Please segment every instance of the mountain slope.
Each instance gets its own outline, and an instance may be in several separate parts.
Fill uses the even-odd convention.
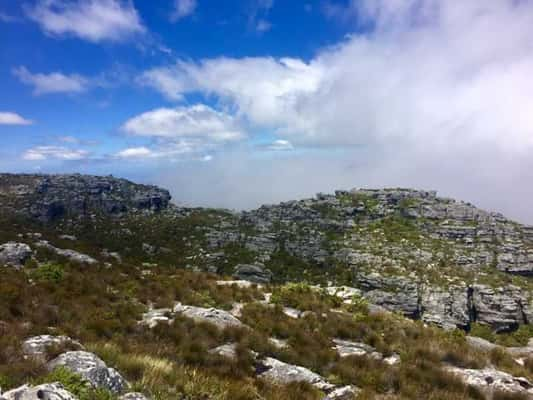
[[[167,191],[114,178],[77,175],[18,175],[0,174],[0,266],[0,347],[0,387],[5,389],[29,382],[35,385],[59,381],[77,398],[108,399],[136,389],[155,399],[189,398],[304,399],[395,398],[481,399],[526,398],[533,393],[532,349],[527,344],[533,333],[533,295],[531,281],[531,228],[465,203],[437,197],[435,192],[400,189],[357,189],[235,213],[224,210],[175,207]],[[64,352],[81,349],[92,354]]]

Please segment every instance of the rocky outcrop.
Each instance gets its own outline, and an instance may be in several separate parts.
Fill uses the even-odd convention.
[[[468,330],[471,320],[469,288],[465,286],[451,286],[445,289],[428,285],[423,288],[420,301],[421,305],[421,315],[424,322],[435,324],[445,329],[452,329],[457,327]]]
[[[355,356],[367,356],[377,360],[380,360],[384,362],[389,365],[394,365],[400,362],[400,358],[398,354],[393,354],[387,357],[380,353],[373,347],[364,343],[350,341],[338,339],[333,339],[334,348],[342,359],[344,357]]]
[[[529,398],[533,395],[533,385],[526,378],[520,377],[516,377],[504,372],[489,368],[479,370],[473,369],[465,369],[454,367],[446,367],[445,370],[461,378],[465,384],[475,387],[490,396],[495,392],[503,392],[508,394],[525,395]]]
[[[69,337],[65,336],[40,335],[38,336],[30,337],[23,342],[22,347],[24,355],[44,359],[48,350],[54,348],[63,348],[67,347],[80,349],[84,348],[79,342],[75,341]]]
[[[246,327],[241,321],[229,312],[214,308],[208,308],[185,305],[178,303],[172,308],[150,309],[148,312],[144,313],[140,323],[152,328],[161,323],[171,323],[177,314],[179,314],[192,319],[198,322],[204,322],[212,324],[221,329],[229,327]]]
[[[119,372],[112,368],[108,368],[106,364],[97,355],[84,351],[70,351],[60,355],[46,365],[49,371],[59,367],[64,367],[81,376],[91,384],[94,388],[103,388],[115,393],[121,393],[127,388],[128,384],[125,379],[121,376]]]
[[[522,304],[527,301],[519,288],[510,286],[503,288],[493,288],[483,285],[474,285],[472,289],[473,317],[475,321],[490,326],[497,332],[502,332],[515,330],[518,326],[527,322],[523,312]]]
[[[31,247],[24,243],[8,242],[0,245],[0,265],[11,266],[17,268],[22,267],[26,261],[31,257],[32,253]]]
[[[369,274],[360,274],[355,277],[358,286],[364,291],[363,295],[370,303],[378,305],[392,311],[399,312],[411,318],[420,318],[419,289],[418,284],[412,280],[402,277],[390,276],[383,276],[378,273],[371,273]]]
[[[69,392],[59,383],[51,383],[49,384],[44,384],[33,387],[29,385],[25,385],[2,394],[0,394],[0,399],[4,400],[78,400],[73,394]]]
[[[61,249],[56,247],[52,245],[47,241],[41,240],[35,244],[36,246],[47,249],[60,256],[69,259],[69,260],[77,263],[93,265],[99,262],[95,259],[85,254],[77,252],[77,251],[69,249]]]
[[[213,324],[222,329],[229,327],[245,327],[245,325],[238,319],[228,312],[214,308],[207,308],[183,305],[179,303],[174,306],[173,312],[178,313],[199,322],[205,322]]]
[[[334,348],[338,353],[340,357],[356,356],[360,356],[367,355],[373,358],[380,359],[382,358],[382,355],[376,351],[374,347],[364,344],[365,343],[354,342],[338,339],[334,339]]]
[[[115,215],[131,211],[159,211],[168,207],[170,199],[169,192],[154,186],[135,184],[129,181],[108,176],[95,176],[75,174],[68,175],[0,174],[0,201],[9,212],[45,222],[53,221],[66,216],[81,217],[88,216],[92,213],[98,213],[106,215]]]
[[[377,305],[394,312],[399,312],[408,317],[421,320],[448,329],[460,328],[468,331],[472,322],[489,326],[496,332],[513,331],[521,325],[530,323],[533,300],[528,291],[512,285],[494,288],[486,285],[476,284],[472,285],[462,284],[449,285],[445,288],[435,285],[418,283],[416,277],[392,276],[384,276],[375,271],[371,273],[360,273],[356,275],[355,282],[361,288],[362,294],[372,305]]]
[[[254,264],[255,265],[244,264],[240,264],[235,267],[233,276],[237,279],[251,282],[261,284],[267,284],[271,282],[272,276],[272,272],[267,269],[265,269],[264,265]]]
[[[308,369],[300,366],[288,364],[273,358],[268,357],[260,362],[260,377],[277,384],[286,384],[294,382],[305,382],[310,384],[321,390],[327,391],[331,391],[335,386],[327,382],[324,378]]]

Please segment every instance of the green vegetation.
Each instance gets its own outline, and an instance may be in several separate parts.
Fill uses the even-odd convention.
[[[50,263],[47,263],[42,265],[31,271],[30,275],[32,279],[43,282],[58,283],[63,279],[65,269],[63,265]]]
[[[71,372],[67,368],[60,367],[34,381],[35,384],[58,382],[62,384],[68,391],[77,396],[79,400],[112,400],[117,398],[110,393],[111,392],[101,389],[94,389],[80,376]]]
[[[487,340],[493,343],[508,347],[522,347],[527,345],[529,340],[533,337],[533,327],[530,325],[522,325],[515,331],[508,333],[502,333],[496,334],[488,327],[484,325],[473,323],[471,326],[470,334]]]

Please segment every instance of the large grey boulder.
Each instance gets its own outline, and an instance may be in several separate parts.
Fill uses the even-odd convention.
[[[470,336],[466,336],[466,341],[471,347],[484,352],[489,352],[495,349],[499,349],[503,347],[492,343],[485,339],[478,337],[468,335]]]
[[[529,396],[533,395],[533,385],[526,378],[520,377],[515,377],[507,373],[491,368],[487,368],[478,370],[474,369],[465,369],[449,366],[444,369],[459,377],[467,385],[475,387],[479,389],[488,395],[491,396],[493,392],[498,391],[505,392],[511,394],[524,395]]]
[[[179,303],[174,306],[173,312],[178,313],[199,322],[205,322],[213,324],[222,329],[229,327],[245,327],[245,325],[238,319],[228,312],[214,308],[207,308],[183,305]]]
[[[23,266],[26,260],[27,260],[31,257],[32,253],[31,247],[24,243],[8,242],[0,245],[0,265],[11,266],[17,268],[19,268]]]
[[[242,280],[248,281],[260,284],[268,284],[272,279],[272,272],[269,270],[264,268],[264,265],[253,264],[240,264],[235,267],[233,276],[237,279]]]
[[[261,367],[264,371],[258,375],[261,377],[276,384],[288,384],[294,382],[305,382],[310,384],[321,390],[328,391],[332,390],[335,386],[328,382],[321,376],[304,367],[288,364],[274,358],[266,357],[261,363]]]
[[[92,257],[88,255],[69,249],[61,249],[54,246],[44,240],[39,241],[35,244],[39,247],[45,248],[53,252],[58,255],[66,258],[70,260],[77,263],[93,265],[98,263],[98,261]]]
[[[26,385],[20,387],[9,391],[0,396],[0,399],[11,400],[78,400],[73,394],[69,392],[59,383],[51,383],[49,384],[44,384],[33,387]]]
[[[28,356],[39,358],[44,358],[48,349],[55,347],[63,347],[67,346],[82,349],[83,347],[79,342],[75,341],[69,337],[65,336],[41,335],[38,336],[30,337],[23,342],[22,347],[24,354]]]
[[[108,368],[104,361],[94,354],[84,351],[71,351],[62,354],[47,364],[48,370],[53,370],[59,367],[64,367],[80,375],[90,383],[94,388],[103,388],[115,393],[119,393],[126,389],[128,384],[124,378],[114,368]]]

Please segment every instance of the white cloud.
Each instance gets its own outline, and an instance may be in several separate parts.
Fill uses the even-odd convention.
[[[308,62],[296,59],[275,59],[268,57],[234,59],[220,58],[204,60],[198,63],[181,61],[173,66],[153,69],[143,74],[142,81],[154,87],[170,98],[178,99],[187,93],[196,92],[217,96],[221,102],[254,125],[273,127],[278,134],[295,143],[331,145],[354,145],[405,146],[426,151],[428,146],[441,150],[469,146],[473,149],[489,145],[517,151],[533,146],[533,82],[529,74],[533,67],[533,3],[508,0],[484,1],[480,0],[443,2],[432,0],[374,1],[353,2],[361,23],[374,25],[376,30],[359,35],[354,34],[338,45],[324,49]]]
[[[203,140],[185,139],[177,139],[179,140],[164,141],[149,147],[145,146],[126,148],[114,154],[114,157],[125,160],[168,160],[172,161],[183,160],[195,160],[210,161],[213,156],[207,155],[203,155],[207,151],[215,147],[212,143],[207,142]]]
[[[52,36],[75,36],[92,42],[113,41],[123,41],[135,35],[144,33],[146,30],[131,0],[76,0],[72,1],[60,0],[38,0],[34,6],[26,8],[27,15],[39,24],[45,33]]]
[[[197,91],[217,95],[223,100],[237,107],[239,114],[257,124],[271,126],[279,125],[286,121],[287,115],[296,111],[298,100],[317,93],[325,71],[297,59],[287,58],[277,59],[269,58],[245,58],[241,59],[221,58],[204,60],[198,63],[179,61],[174,66],[155,68],[147,71],[140,77],[139,81],[158,90],[170,99],[180,100],[185,93]]]
[[[270,144],[266,146],[267,151],[268,150],[275,151],[280,151],[293,150],[294,148],[291,142],[287,140],[281,139],[279,139],[274,141]]]
[[[144,158],[153,156],[154,153],[149,149],[146,147],[135,147],[131,148],[128,148],[118,152],[116,156],[120,158]]]
[[[55,72],[47,74],[39,73],[31,73],[26,67],[23,66],[13,69],[13,74],[18,77],[20,81],[28,85],[33,86],[33,93],[37,95],[55,93],[78,93],[86,91],[89,86],[89,80],[81,75],[75,74],[66,75],[60,72]]]
[[[245,137],[245,134],[232,116],[215,110],[205,105],[199,104],[188,107],[161,108],[146,112],[130,119],[123,125],[122,129],[131,135],[153,137],[166,139],[187,138],[185,137],[210,140],[216,142],[225,142],[239,140]]]
[[[195,12],[197,5],[197,0],[174,0],[174,9],[171,15],[171,21],[176,21],[191,15]]]
[[[26,151],[22,156],[23,160],[35,161],[50,160],[48,159],[65,160],[72,161],[86,159],[89,155],[88,151],[82,150],[75,150],[64,147],[58,146],[37,146]]]
[[[18,114],[17,113],[9,112],[0,112],[0,125],[31,125],[33,122],[30,120],[24,118]]]

